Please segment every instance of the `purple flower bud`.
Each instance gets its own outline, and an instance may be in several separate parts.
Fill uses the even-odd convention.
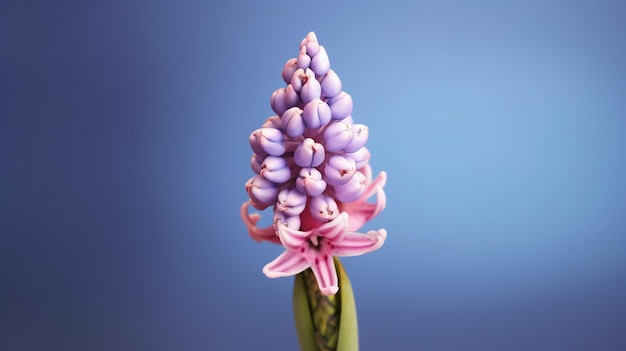
[[[322,178],[322,174],[318,169],[314,168],[302,168],[296,181],[296,188],[301,192],[313,197],[321,195],[326,189],[327,184]]]
[[[252,133],[250,137],[250,145],[256,154],[263,155],[281,156],[285,151],[285,147],[283,144],[283,133],[279,129],[273,128],[261,128]]]
[[[324,98],[329,98],[333,97],[337,95],[341,92],[342,88],[342,84],[340,79],[336,73],[331,69],[325,75],[321,81],[321,96]]]
[[[298,106],[300,102],[300,98],[298,93],[290,83],[286,88],[285,93],[285,105],[287,109],[296,106]]]
[[[363,146],[364,146],[368,138],[368,134],[369,130],[367,126],[362,124],[351,124],[352,134],[352,140],[345,146],[344,150],[349,153],[355,152]]]
[[[259,141],[259,137],[261,132],[260,128],[251,133],[249,137],[249,143],[254,153],[261,156],[266,156],[267,154],[263,149],[260,144]]]
[[[295,230],[299,230],[301,225],[301,221],[300,216],[297,215],[293,216],[289,216],[282,212],[275,209],[274,211],[273,222],[275,228],[279,224],[283,224],[290,228]]]
[[[302,116],[307,127],[313,129],[319,128],[329,123],[331,119],[331,110],[327,103],[319,99],[315,99],[305,105]]]
[[[304,133],[306,126],[303,119],[302,114],[303,110],[298,107],[292,107],[284,112],[281,118],[283,128],[286,132],[291,138],[295,138],[302,135]]]
[[[294,159],[296,164],[301,167],[316,167],[322,163],[324,159],[325,155],[324,146],[321,144],[310,138],[305,138],[302,142],[296,149],[294,153]]]
[[[282,73],[282,77],[284,81],[288,84],[290,82],[291,78],[298,67],[297,64],[297,59],[295,58],[290,58],[285,64]]]
[[[369,151],[366,147],[362,147],[353,153],[349,153],[343,154],[347,157],[349,157],[355,161],[356,167],[357,170],[361,169],[366,166],[369,162],[371,155]]]
[[[329,158],[324,171],[325,179],[329,184],[333,185],[339,185],[347,183],[352,177],[356,170],[356,165],[355,161],[351,158],[340,155],[334,155]]]
[[[311,57],[315,56],[319,51],[320,50],[320,46],[316,36],[313,32],[309,32],[305,38],[300,44],[306,46],[306,53]]]
[[[304,209],[306,205],[307,200],[307,196],[294,188],[286,188],[278,193],[276,207],[277,210],[283,212],[288,216],[295,216],[300,214]]]
[[[326,195],[320,195],[311,199],[310,204],[310,212],[313,217],[318,220],[322,222],[326,222],[330,221],[335,218],[339,215],[339,210],[337,204],[333,198]]]
[[[340,185],[334,186],[335,198],[342,202],[352,202],[358,200],[363,194],[365,190],[367,185],[367,181],[365,175],[362,173],[357,171],[347,183]]]
[[[264,159],[259,174],[268,180],[275,183],[279,184],[287,181],[291,176],[291,171],[287,163],[286,159],[282,157],[273,156],[269,156]]]
[[[310,80],[315,80],[315,74],[311,69],[307,68],[306,70],[302,69],[299,69],[295,71],[291,79],[290,83],[296,92],[300,93],[304,85]]]
[[[301,99],[305,104],[315,99],[319,99],[321,96],[321,86],[317,79],[313,78],[309,78],[305,84],[301,87],[300,95]]]
[[[336,152],[341,150],[345,148],[351,141],[353,137],[353,133],[351,125],[347,123],[338,121],[330,124],[324,131],[325,149],[331,152]]]
[[[273,111],[278,115],[282,115],[287,108],[285,98],[285,93],[286,89],[284,88],[280,88],[273,92],[270,100],[270,104]]]
[[[345,118],[351,115],[353,108],[353,104],[351,96],[345,92],[342,91],[337,95],[328,100],[328,104],[330,107],[333,119],[340,120]]]
[[[255,173],[259,174],[261,170],[262,164],[264,159],[258,155],[257,154],[253,154],[250,162],[251,163],[251,167]]]
[[[253,207],[259,210],[263,210],[276,202],[277,198],[278,190],[276,184],[273,183],[259,175],[255,175],[247,181],[245,188],[251,200]]]
[[[297,59],[297,67],[301,69],[305,69],[309,68],[311,61],[311,57],[307,55],[305,46],[301,47],[300,52]]]
[[[329,71],[330,67],[330,63],[329,58],[324,47],[319,45],[319,52],[314,56],[312,58],[310,62],[310,67],[315,73],[315,75],[319,77],[325,75]]]

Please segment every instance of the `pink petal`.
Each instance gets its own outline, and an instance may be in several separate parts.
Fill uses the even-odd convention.
[[[341,239],[346,232],[348,228],[348,213],[343,212],[336,217],[336,218],[329,222],[322,225],[313,231],[317,233],[326,239],[332,242],[336,241]]]
[[[289,251],[285,251],[271,262],[264,266],[263,272],[267,277],[272,278],[291,276],[300,273],[310,266],[304,257],[294,252]]]
[[[333,295],[337,293],[338,289],[338,279],[332,255],[328,250],[320,250],[310,263],[313,272],[317,280],[320,291],[325,295]]]
[[[311,231],[301,231],[292,229],[283,224],[279,223],[277,226],[277,231],[280,241],[287,250],[297,251],[302,247],[304,247],[307,241],[311,234]]]
[[[346,234],[340,242],[333,243],[333,253],[337,256],[355,256],[360,255],[377,250],[379,248],[383,245],[387,235],[386,229],[381,229],[377,231],[370,231],[366,234],[363,234],[351,232],[346,233]]]
[[[240,209],[240,214],[242,219],[248,230],[249,234],[251,238],[258,242],[265,240],[273,243],[280,244],[280,240],[276,233],[276,231],[272,225],[265,228],[260,228],[255,225],[260,220],[261,216],[256,213],[249,215],[248,210],[251,201],[248,201],[243,203]]]

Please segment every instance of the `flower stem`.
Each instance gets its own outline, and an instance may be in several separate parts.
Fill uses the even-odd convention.
[[[339,259],[334,258],[339,280],[340,288],[338,294],[328,296],[321,293],[313,273],[308,269],[297,275],[294,284],[294,313],[301,349],[305,351],[358,351],[358,330],[355,305],[353,293],[349,279]]]

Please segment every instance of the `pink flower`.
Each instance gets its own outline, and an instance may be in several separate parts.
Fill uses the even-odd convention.
[[[320,45],[312,31],[301,43],[298,57],[288,60],[281,74],[288,87],[276,89],[270,100],[272,108],[278,115],[268,118],[264,124],[250,135],[250,145],[254,153],[251,159],[251,167],[256,174],[245,184],[250,199],[241,206],[241,216],[250,236],[257,241],[266,241],[283,245],[286,251],[264,267],[263,272],[271,278],[295,275],[311,267],[321,292],[327,295],[335,294],[339,287],[333,256],[356,256],[376,250],[382,246],[388,233],[383,229],[360,234],[356,231],[385,208],[386,200],[383,188],[386,181],[386,172],[381,172],[373,181],[369,160],[371,155],[365,147],[369,134],[367,126],[353,123],[351,96],[341,90],[341,81],[332,69],[325,49]],[[256,226],[261,216],[257,213],[249,214],[249,205],[260,211],[272,206],[274,214],[272,224],[264,228]],[[367,200],[375,194],[376,202],[372,203]]]

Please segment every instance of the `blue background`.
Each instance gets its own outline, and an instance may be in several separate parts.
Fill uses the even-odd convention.
[[[372,5],[337,2],[242,2],[174,1],[53,2],[4,1],[0,7],[0,233],[0,350],[293,350],[298,347],[291,312],[291,278],[268,280],[260,269],[282,251],[278,246],[251,241],[239,217],[239,207],[247,198],[243,185],[250,176],[248,135],[273,113],[268,105],[271,92],[284,85],[280,75],[284,62],[297,54],[300,40],[313,29],[355,103],[354,120],[369,125],[373,170],[388,172],[387,209],[363,229],[386,228],[389,234],[385,247],[372,254],[343,260],[355,288],[363,350],[626,350],[626,6],[620,1],[547,1],[387,1]]]

